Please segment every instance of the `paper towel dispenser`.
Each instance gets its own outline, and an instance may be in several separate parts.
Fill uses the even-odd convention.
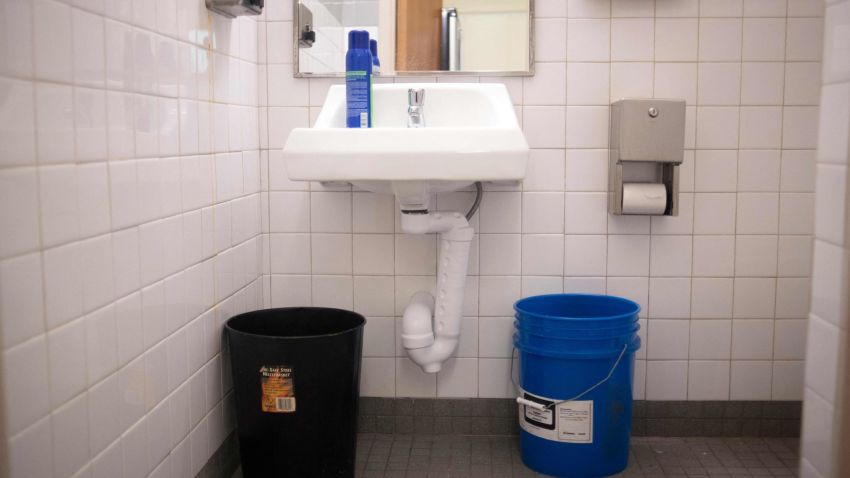
[[[678,215],[679,172],[678,167],[683,162],[685,123],[685,100],[675,99],[623,99],[613,103],[611,109],[609,163],[609,213],[616,215]]]

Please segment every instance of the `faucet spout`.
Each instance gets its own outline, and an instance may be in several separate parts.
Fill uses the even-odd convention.
[[[408,128],[421,128],[425,127],[424,108],[424,101],[425,89],[414,89],[412,88],[408,90]]]

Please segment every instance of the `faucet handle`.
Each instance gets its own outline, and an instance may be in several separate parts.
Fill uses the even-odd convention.
[[[425,93],[425,89],[418,89],[410,88],[408,91],[409,106],[423,106]]]

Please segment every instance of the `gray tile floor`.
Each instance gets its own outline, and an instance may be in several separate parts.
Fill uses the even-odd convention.
[[[517,437],[503,436],[388,435],[362,434],[358,437],[357,476],[364,478],[479,478],[544,477],[525,467],[521,461]],[[629,467],[619,476],[636,478],[687,477],[724,478],[765,477],[797,477],[798,440],[787,438],[668,438],[636,437],[631,440]],[[237,472],[233,478],[241,478],[241,473]]]

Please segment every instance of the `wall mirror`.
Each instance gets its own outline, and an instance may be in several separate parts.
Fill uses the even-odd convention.
[[[296,77],[331,77],[344,75],[348,32],[353,29],[365,30],[377,41],[381,76],[474,74],[528,76],[533,75],[533,0],[296,0],[294,4],[294,68]]]

